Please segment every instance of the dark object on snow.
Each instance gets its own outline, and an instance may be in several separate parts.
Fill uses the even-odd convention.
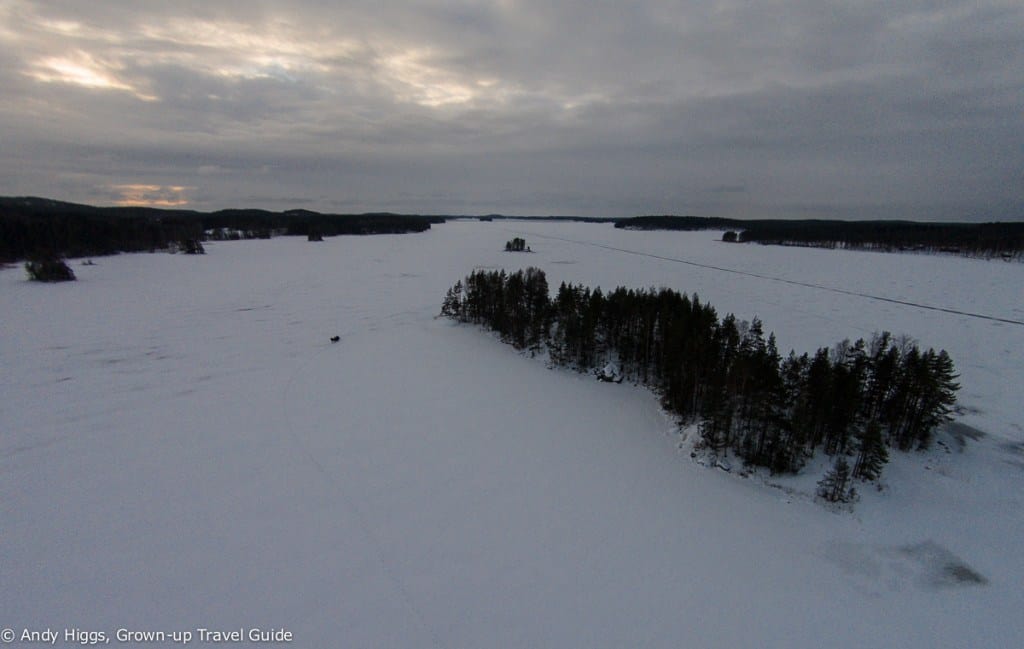
[[[337,335],[330,338],[331,343],[336,343],[340,341],[340,336],[337,336]]]
[[[41,254],[33,257],[26,262],[25,268],[31,280],[45,282],[75,281],[76,277],[73,272],[63,259],[55,255],[49,254]]]
[[[505,251],[510,252],[533,252],[526,244],[524,239],[517,237],[505,243]]]
[[[195,238],[184,238],[170,244],[169,249],[170,253],[180,252],[189,255],[200,255],[205,254],[205,250],[200,240]]]

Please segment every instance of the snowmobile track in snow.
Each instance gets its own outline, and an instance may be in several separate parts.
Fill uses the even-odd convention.
[[[507,229],[507,231],[540,238],[557,240],[629,254],[719,271],[788,284],[812,288],[885,302],[1003,323],[1024,326],[1024,321],[964,311],[956,309],[907,301],[817,284],[711,265],[649,253],[621,248],[598,243],[577,240],[525,231]]]

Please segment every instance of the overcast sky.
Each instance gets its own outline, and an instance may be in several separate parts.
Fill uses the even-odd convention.
[[[701,2],[542,0],[380,2],[274,1],[0,0],[0,194],[44,196],[94,204],[178,205],[205,210],[226,207],[303,208],[340,212],[383,210],[426,213],[570,214],[604,216],[672,213],[744,217],[909,218],[929,220],[1024,220],[1024,3],[993,1],[706,0]]]

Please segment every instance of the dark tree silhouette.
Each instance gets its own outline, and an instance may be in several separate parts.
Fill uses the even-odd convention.
[[[208,213],[185,210],[167,210],[137,207],[96,207],[31,197],[0,197],[0,262],[11,262],[26,259],[37,250],[49,250],[64,257],[85,257],[128,252],[166,250],[175,242],[187,239],[201,241],[206,237],[221,240],[269,238],[274,234],[306,236],[313,230],[322,235],[361,234],[387,234],[425,231],[434,223],[444,222],[444,217],[390,214],[386,213],[349,215],[325,214],[304,210],[273,212],[261,210],[224,210]]]
[[[680,230],[689,231],[715,229],[739,230],[737,241],[767,244],[860,249],[894,252],[930,252],[1019,261],[1024,259],[1024,221],[985,223],[945,223],[900,221],[746,220],[689,216],[643,216],[615,221],[615,228],[646,230]],[[725,242],[733,239],[722,237]]]
[[[849,502],[855,499],[856,491],[850,487],[851,478],[849,465],[844,456],[839,455],[832,468],[818,484],[818,495],[829,502]]]
[[[53,254],[36,254],[25,263],[25,270],[33,281],[49,282],[74,281],[76,278],[72,270],[64,260]]]
[[[517,237],[506,242],[505,247],[505,252],[531,252],[524,239]]]

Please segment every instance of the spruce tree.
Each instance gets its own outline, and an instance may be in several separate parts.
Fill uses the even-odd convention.
[[[463,319],[463,311],[462,296],[463,286],[460,279],[455,285],[448,289],[442,306],[441,315],[462,321]]]
[[[831,470],[827,472],[823,478],[818,484],[818,495],[830,502],[848,502],[852,494],[848,487],[850,480],[850,467],[844,456],[840,455],[836,460]]]
[[[852,474],[854,478],[858,478],[865,481],[874,481],[880,477],[884,465],[888,462],[889,456],[882,434],[881,425],[876,421],[870,421],[858,436],[858,451]]]

